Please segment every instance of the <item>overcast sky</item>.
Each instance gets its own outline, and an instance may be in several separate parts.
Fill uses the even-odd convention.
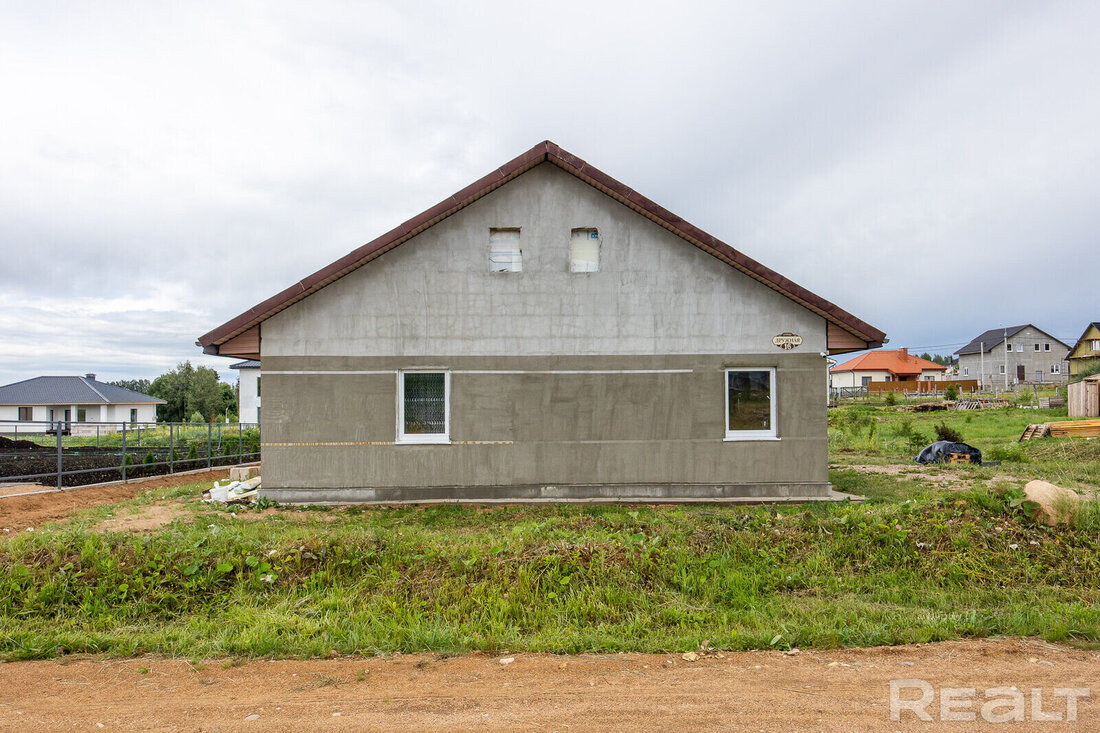
[[[1030,322],[1071,343],[1100,312],[1100,42],[1100,3],[920,2],[523,3],[513,2],[3,3],[0,18],[0,384],[43,374],[98,373],[102,379],[154,377],[183,360],[215,366],[230,380],[229,359],[202,356],[196,337],[442,199],[543,139],[550,139],[728,243],[889,333],[890,345],[948,353],[987,328]]]

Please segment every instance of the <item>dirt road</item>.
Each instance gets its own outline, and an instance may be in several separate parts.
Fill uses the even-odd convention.
[[[0,664],[0,730],[86,730],[241,731],[486,729],[555,730],[760,730],[901,731],[1039,728],[1050,730],[1097,730],[1100,726],[1100,652],[1075,650],[1038,641],[1010,639],[972,641],[857,650],[737,653],[685,662],[681,655],[514,655],[514,662],[502,666],[499,657],[471,655],[447,659],[425,656],[299,661],[256,661],[237,666],[212,660],[193,668],[188,661],[150,658],[107,660],[90,658]],[[933,685],[935,697],[927,709],[934,722],[923,722],[906,709],[897,722],[890,719],[890,680],[919,678]],[[981,719],[985,688],[1013,685],[1022,691],[1024,723],[990,724]],[[976,696],[961,704],[977,714],[977,722],[941,722],[941,687],[976,688]],[[1077,699],[1077,722],[1066,722],[1067,699],[1055,696],[1055,688],[1093,688],[1091,697]],[[1063,721],[1036,723],[1032,687],[1041,691],[1041,713],[1061,715]],[[912,688],[901,694],[904,699],[917,698],[921,691]]]
[[[207,471],[156,477],[125,483],[117,483],[21,496],[0,496],[0,530],[5,536],[32,527],[38,527],[47,522],[65,519],[81,509],[96,505],[117,503],[133,497],[146,490],[170,487],[199,482],[211,482],[226,478],[230,472],[228,468]],[[40,489],[44,487],[35,487],[30,490]]]

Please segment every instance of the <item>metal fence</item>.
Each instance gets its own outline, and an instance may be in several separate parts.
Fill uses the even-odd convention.
[[[257,423],[152,423],[49,421],[0,421],[0,484],[51,482],[59,491],[65,486],[74,486],[232,465],[260,460],[260,431]]]

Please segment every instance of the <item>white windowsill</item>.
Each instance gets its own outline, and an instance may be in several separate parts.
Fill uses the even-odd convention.
[[[766,441],[779,441],[782,439],[778,436],[760,435],[736,436],[730,435],[726,435],[723,440],[727,442]]]
[[[400,436],[395,442],[396,445],[451,445],[452,443],[448,436],[442,435],[430,435],[426,436]]]

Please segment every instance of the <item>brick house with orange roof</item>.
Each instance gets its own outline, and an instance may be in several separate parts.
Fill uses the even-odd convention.
[[[830,373],[830,386],[834,388],[861,387],[871,382],[912,381],[943,381],[947,367],[910,354],[906,347],[896,350],[881,350],[869,352],[831,368]]]

